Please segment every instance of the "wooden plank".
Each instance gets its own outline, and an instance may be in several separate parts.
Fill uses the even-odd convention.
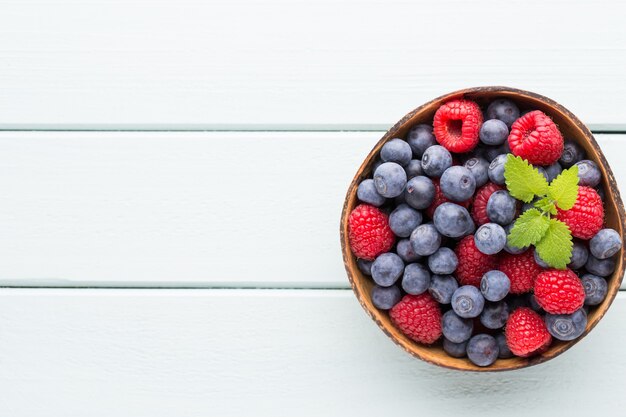
[[[379,132],[238,132],[149,133],[145,132],[1,132],[0,137],[0,254],[0,285],[19,286],[137,286],[194,287],[198,286],[305,287],[348,287],[340,253],[338,231],[339,216],[347,187],[362,160],[383,133]],[[626,149],[626,135],[597,135],[620,183],[626,184],[626,168],[620,159]]]
[[[584,340],[568,352],[546,364],[514,372],[479,375],[441,369],[416,360],[398,348],[366,317],[350,291],[234,290],[61,290],[1,289],[0,294],[0,402],[4,414],[12,417],[59,416],[123,416],[148,417],[216,415],[223,416],[331,416],[348,415],[381,416],[392,408],[396,413],[427,415],[462,415],[471,409],[472,415],[491,416],[566,415],[570,416],[613,415],[626,406],[623,393],[626,389],[623,320],[626,310],[626,295],[622,294],[597,328]]]
[[[473,2],[424,0],[412,1],[303,0],[241,1],[65,0],[5,0],[0,5],[2,20],[0,42],[1,128],[110,129],[130,128],[191,129],[304,129],[387,128],[411,108],[451,90],[478,85],[509,85],[542,93],[562,103],[595,128],[626,128],[626,108],[622,105],[625,94],[626,52],[625,3],[619,0],[580,2],[531,0],[507,3],[507,7],[494,0]],[[583,18],[585,30],[579,30]]]

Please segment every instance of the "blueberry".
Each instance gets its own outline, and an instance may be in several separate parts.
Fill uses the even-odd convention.
[[[498,253],[503,250],[507,242],[507,234],[503,227],[495,223],[487,223],[480,226],[474,234],[474,239],[477,249],[484,254],[491,255]]]
[[[455,253],[452,249],[445,247],[440,247],[436,252],[429,256],[428,261],[428,265],[430,270],[435,274],[451,274],[455,271],[458,264],[458,259]]]
[[[562,171],[563,168],[561,166],[558,162],[556,162],[551,165],[544,167],[547,177],[548,182],[550,182],[556,178]]]
[[[596,163],[590,160],[581,160],[575,164],[578,168],[579,185],[582,186],[596,187],[600,182],[602,173]]]
[[[402,204],[406,204],[405,194],[404,192],[397,196],[393,199],[394,204],[397,206]]]
[[[411,234],[410,241],[414,251],[417,255],[424,256],[428,256],[432,254],[440,247],[442,238],[438,231],[432,223],[419,225]]]
[[[503,145],[497,146],[488,146],[482,156],[490,163],[497,157],[504,154],[510,153],[510,149],[506,141]]]
[[[487,111],[487,119],[496,119],[500,120],[504,122],[508,128],[520,117],[520,113],[519,109],[516,104],[509,100],[505,99],[496,99],[488,106]]]
[[[484,298],[480,292],[476,287],[470,285],[466,285],[458,288],[454,293],[451,301],[452,307],[456,314],[464,318],[471,318],[479,316],[483,309],[484,305]]]
[[[394,234],[400,237],[409,237],[412,231],[422,223],[422,214],[418,211],[410,207],[406,204],[400,204],[389,216],[389,225]]]
[[[515,217],[516,211],[516,201],[506,190],[500,190],[493,193],[490,197],[487,204],[487,215],[492,222],[499,224],[503,226],[511,223]]]
[[[467,342],[455,343],[449,340],[444,338],[443,343],[443,348],[446,353],[450,356],[457,358],[461,358],[466,356],[466,350]]]
[[[404,168],[407,175],[407,178],[410,179],[419,176],[424,175],[423,168],[422,170],[421,160],[417,159],[412,159]]]
[[[379,309],[384,310],[389,310],[399,302],[402,296],[400,289],[396,286],[386,287],[375,285],[372,289],[371,296],[373,304]]]
[[[606,277],[613,273],[615,269],[616,264],[615,260],[611,258],[603,259],[599,259],[589,253],[588,259],[585,265],[586,270],[591,273],[595,275]]]
[[[422,176],[418,176],[408,180],[404,194],[404,197],[407,204],[416,209],[424,209],[430,206],[434,200],[435,196],[435,187],[432,181],[428,177]]]
[[[481,157],[474,157],[469,159],[464,163],[464,167],[468,169],[474,177],[476,185],[475,184],[476,188],[480,187],[487,183],[489,179],[488,172],[489,162],[485,159]]]
[[[509,134],[509,130],[507,126],[503,121],[496,119],[485,120],[480,129],[479,136],[482,142],[488,145],[502,145],[507,138]]]
[[[467,355],[471,362],[478,366],[484,367],[493,364],[496,360],[498,358],[499,352],[498,344],[493,336],[486,334],[478,334],[470,339],[467,346]]]
[[[607,228],[601,230],[590,240],[589,245],[590,250],[593,255],[594,256],[599,259],[605,259],[610,257],[617,253],[622,248],[622,240],[620,234],[613,229]]]
[[[511,352],[506,342],[506,338],[504,334],[505,333],[500,333],[495,336],[495,338],[499,348],[499,351],[498,358],[505,359],[511,358],[515,355]]]
[[[534,257],[535,263],[536,263],[541,267],[545,269],[550,268],[550,264],[549,266],[540,256],[536,250],[534,250]]]
[[[372,278],[378,285],[387,287],[393,285],[401,275],[404,269],[404,264],[401,258],[397,254],[391,253],[383,253],[376,258],[373,263],[371,268]]]
[[[600,184],[595,188],[598,194],[602,201],[605,201],[606,194],[605,193],[604,187]]]
[[[589,253],[585,243],[575,239],[573,242],[572,255],[570,259],[570,263],[567,265],[569,269],[575,270],[583,267],[587,261]]]
[[[471,319],[462,318],[455,314],[451,309],[442,315],[442,332],[445,338],[454,343],[461,343],[470,339],[473,331],[473,320]]]
[[[583,309],[580,309],[571,314],[562,314],[560,315],[546,314],[545,320],[548,331],[554,338],[564,341],[570,341],[575,339],[582,335],[586,328],[587,322],[587,315]]]
[[[359,258],[358,260],[357,258],[357,265],[359,269],[364,275],[371,276],[371,269],[373,262],[374,261],[370,261],[363,259]]]
[[[521,211],[521,213],[523,213],[530,209],[535,208],[534,205],[537,200],[538,202],[538,199],[536,198],[532,201],[527,203],[523,203]]]
[[[421,125],[414,126],[409,132],[407,136],[407,141],[416,157],[420,158],[426,150],[428,148],[436,144],[437,143],[435,137],[432,132],[432,126],[424,124],[419,124]]]
[[[541,175],[547,180],[548,180],[548,176],[547,172],[543,167],[539,166],[534,166]]]
[[[505,164],[507,159],[507,154],[500,154],[492,160],[488,168],[488,175],[491,181],[497,184],[501,185],[505,184],[504,169]]]
[[[456,280],[453,276],[449,275],[432,275],[431,278],[430,285],[428,289],[429,292],[434,299],[441,304],[449,304],[451,300],[453,293],[458,289],[458,284]]]
[[[405,266],[402,282],[402,289],[409,294],[417,295],[425,292],[429,288],[431,280],[431,276],[428,270],[422,265],[417,263],[413,263]]]
[[[510,288],[510,281],[507,275],[503,272],[496,270],[492,270],[487,272],[482,276],[480,284],[480,291],[486,300],[495,302],[504,299],[509,292]]]
[[[507,242],[504,248],[505,251],[511,254],[520,254],[524,252],[527,248],[527,247],[520,248],[514,247],[508,244],[508,239]],[[510,235],[510,231],[513,227],[515,223],[510,223],[509,225],[504,226],[504,229],[508,237],[509,233]]]
[[[585,152],[577,143],[567,139],[564,143],[564,148],[560,158],[559,162],[563,168],[568,168],[585,157]]]
[[[403,166],[405,166],[409,163],[412,158],[412,150],[410,146],[407,142],[403,140],[398,138],[394,138],[384,144],[382,148],[380,153],[381,159],[385,162],[395,162]]]
[[[383,161],[379,159],[376,159],[373,164],[372,167],[372,173],[374,173],[379,166],[382,165]]]
[[[605,279],[592,274],[584,274],[581,278],[585,293],[585,305],[597,305],[601,303],[606,297],[608,290],[608,285]]]
[[[422,168],[427,175],[431,177],[440,177],[446,169],[452,166],[452,157],[449,151],[442,146],[438,145],[434,145],[427,149],[422,156]]]
[[[543,313],[543,309],[538,303],[534,294],[529,293],[528,295],[527,293],[527,303],[530,308],[536,312],[541,313]]]
[[[454,202],[462,202],[471,198],[475,192],[476,186],[476,182],[474,177],[470,170],[462,166],[452,166],[444,171],[440,181],[440,188],[445,197]]]
[[[386,198],[380,195],[376,189],[373,179],[364,179],[359,185],[357,191],[357,196],[360,201],[370,204],[374,206],[378,207],[385,203]]]
[[[376,189],[381,196],[388,198],[393,198],[398,196],[403,192],[407,182],[406,172],[404,170],[400,165],[394,162],[385,162],[376,169],[373,177]]]
[[[509,308],[507,303],[503,301],[499,302],[493,303],[486,303],[482,312],[480,316],[480,321],[486,328],[491,329],[500,329],[505,325],[509,315]]]
[[[409,239],[403,239],[397,242],[396,252],[405,263],[409,263],[418,261],[422,257],[415,253]]]
[[[435,226],[440,233],[445,236],[455,238],[461,237],[472,233],[476,229],[472,219],[466,208],[453,203],[446,202],[436,208],[433,217],[433,221]]]

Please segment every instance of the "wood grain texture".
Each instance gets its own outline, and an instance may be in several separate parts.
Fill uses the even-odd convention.
[[[77,132],[0,132],[0,139],[0,246],[0,285],[37,286],[137,286],[191,287],[200,286],[327,287],[348,287],[339,245],[338,227],[341,209],[347,188],[362,161],[384,132],[179,133]],[[626,135],[596,135],[620,184],[626,184],[626,167],[621,160],[626,148]]]
[[[625,3],[619,0],[583,2],[529,0],[508,2],[504,8],[498,0],[463,1],[345,0],[202,1],[104,0],[6,0],[0,3],[0,82],[4,89],[0,99],[1,128],[56,128],[117,129],[121,128],[236,129],[303,129],[386,128],[408,110],[447,91],[478,85],[509,85],[542,93],[564,104],[593,128],[626,128],[626,108],[622,105],[626,90],[626,50]]]
[[[547,363],[527,369],[497,374],[475,374],[441,369],[415,359],[396,347],[370,322],[349,290],[292,291],[288,290],[57,290],[1,289],[0,294],[0,400],[4,415],[15,417],[63,416],[72,417],[100,417],[123,416],[144,417],[197,416],[342,416],[349,415],[378,416],[387,414],[391,403],[398,414],[451,415],[501,416],[556,415],[580,416],[613,415],[626,407],[625,388],[626,356],[622,353],[626,340],[622,319],[626,312],[626,296],[621,292],[609,313],[587,338],[563,355]]]

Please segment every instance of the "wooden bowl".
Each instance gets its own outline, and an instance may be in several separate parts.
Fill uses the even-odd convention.
[[[355,256],[351,252],[348,239],[348,216],[358,202],[356,194],[358,185],[362,180],[371,176],[372,167],[384,143],[393,138],[405,138],[408,131],[412,126],[422,123],[432,124],[434,113],[443,103],[452,99],[466,98],[477,102],[481,107],[496,98],[501,97],[513,100],[522,110],[531,109],[538,109],[549,115],[555,122],[566,139],[574,140],[585,149],[588,158],[597,163],[602,172],[602,184],[605,190],[605,226],[616,230],[623,236],[625,220],[624,207],[612,172],[602,152],[590,131],[579,119],[561,105],[550,99],[534,93],[506,87],[477,87],[453,92],[435,99],[417,108],[409,113],[387,132],[371,151],[357,172],[347,192],[341,217],[340,234],[344,263],[354,293],[365,310],[387,336],[410,354],[427,362],[448,368],[466,371],[500,371],[518,369],[545,362],[564,352],[584,337],[602,318],[616,296],[622,281],[624,270],[624,247],[616,256],[616,270],[608,279],[608,295],[601,304],[591,309],[586,330],[579,338],[569,342],[555,340],[545,353],[528,358],[499,359],[490,367],[478,367],[465,358],[458,359],[448,356],[443,350],[440,342],[432,346],[426,346],[412,341],[395,327],[391,322],[388,313],[375,308],[369,296],[374,282],[358,270]]]

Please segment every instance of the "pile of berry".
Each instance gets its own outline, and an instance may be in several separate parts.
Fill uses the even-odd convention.
[[[477,366],[489,366],[499,358],[526,357],[544,352],[554,339],[568,341],[579,337],[586,329],[588,309],[601,303],[607,295],[607,279],[615,269],[614,255],[621,250],[622,238],[614,229],[603,228],[604,212],[600,169],[575,142],[566,140],[550,117],[537,109],[521,113],[516,104],[506,99],[496,99],[483,111],[475,102],[461,99],[447,102],[436,111],[432,125],[421,124],[413,127],[405,139],[395,138],[385,143],[373,168],[372,176],[359,184],[357,194],[360,203],[349,215],[349,241],[360,270],[374,280],[371,300],[378,309],[389,311],[390,319],[399,330],[418,343],[432,344],[442,340],[443,348],[451,357],[466,357]]]

